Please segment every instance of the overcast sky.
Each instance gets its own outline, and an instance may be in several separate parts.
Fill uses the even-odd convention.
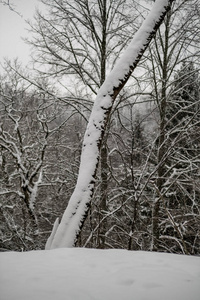
[[[15,8],[15,9],[19,14],[10,10],[9,7],[4,5],[0,3],[0,62],[1,64],[4,57],[9,59],[13,59],[17,57],[25,64],[29,62],[30,49],[28,45],[26,45],[22,38],[27,36],[26,28],[29,28],[25,20],[33,18],[34,12],[36,7],[39,7],[39,0],[10,0],[10,2]],[[21,14],[22,16],[18,15]]]

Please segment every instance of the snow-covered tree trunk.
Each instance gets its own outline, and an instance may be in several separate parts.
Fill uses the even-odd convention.
[[[133,38],[130,44],[109,75],[101,87],[98,93],[93,107],[84,138],[77,184],[66,209],[59,226],[57,220],[51,235],[48,240],[46,245],[46,249],[49,249],[74,246],[86,218],[90,205],[93,194],[94,187],[100,152],[102,140],[109,117],[114,101],[121,90],[128,80],[154,35],[161,24],[167,12],[175,0],[156,0],[149,14],[138,31]]]

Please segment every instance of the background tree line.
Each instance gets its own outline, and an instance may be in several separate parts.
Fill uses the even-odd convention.
[[[122,248],[134,250],[150,250],[192,254],[199,254],[200,231],[199,233],[200,186],[199,171],[200,166],[199,147],[200,143],[199,38],[199,1],[176,1],[137,69],[139,74],[131,79],[128,86],[122,90],[114,107],[104,139],[94,196],[89,215],[76,245],[99,248]],[[146,1],[110,1],[106,0],[94,1],[42,1],[49,11],[45,14],[36,12],[35,23],[30,25],[32,39],[28,41],[34,48],[34,59],[39,73],[35,78],[20,69],[19,63],[6,62],[0,84],[1,134],[0,138],[1,152],[1,250],[26,250],[43,248],[56,217],[61,217],[76,183],[83,134],[95,95],[105,79],[107,73],[113,66],[121,51],[127,44],[130,38],[129,32],[137,29],[148,10]]]

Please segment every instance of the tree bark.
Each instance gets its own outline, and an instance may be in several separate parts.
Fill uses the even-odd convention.
[[[104,136],[104,140],[103,140],[100,154],[101,170],[100,196],[99,213],[100,213],[99,220],[103,219],[104,215],[107,210],[107,198],[108,178],[108,174],[107,155],[108,157],[107,148],[107,137],[106,133]],[[108,0],[104,0],[102,4],[102,33],[101,54],[101,75],[100,82],[101,86],[104,82],[106,77],[106,55],[107,43],[106,39],[107,35],[107,8],[106,1]],[[106,219],[100,224],[98,232],[98,236],[97,247],[102,249],[105,248],[105,235],[107,227],[107,221]]]
[[[166,152],[166,145],[165,141],[166,137],[166,117],[167,95],[167,86],[168,70],[168,66],[169,34],[169,27],[171,15],[169,11],[166,17],[165,32],[165,38],[163,44],[163,52],[162,71],[162,75],[161,96],[160,103],[158,103],[159,107],[159,115],[160,119],[159,132],[159,139],[158,144],[157,161],[158,167],[157,174],[156,187],[160,194],[159,195],[156,191],[156,195],[153,207],[152,216],[152,250],[158,251],[159,247],[159,242],[160,230],[159,226],[160,216],[160,204],[161,202],[160,195],[162,192],[163,185],[165,181],[164,177],[166,170],[166,160],[165,156]]]

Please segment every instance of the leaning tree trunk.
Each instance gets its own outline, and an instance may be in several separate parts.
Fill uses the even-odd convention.
[[[59,225],[57,219],[55,223],[54,227],[46,245],[46,249],[49,249],[74,246],[88,213],[93,195],[95,181],[98,165],[102,141],[112,107],[117,96],[128,80],[136,67],[142,56],[163,20],[171,5],[176,0],[157,0],[154,4],[150,13],[136,34],[128,47],[101,87],[97,95],[88,123],[84,138],[78,178],[76,186],[63,216]]]

